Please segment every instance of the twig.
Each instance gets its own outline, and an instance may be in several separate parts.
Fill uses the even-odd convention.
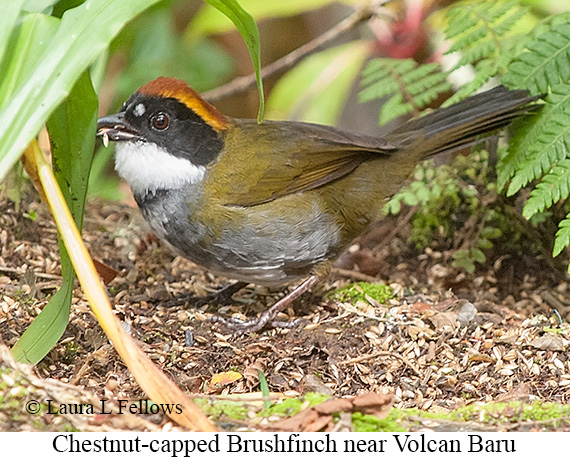
[[[374,1],[356,11],[351,15],[326,32],[281,58],[265,67],[261,71],[262,78],[267,78],[277,73],[285,70],[291,67],[311,54],[317,51],[337,38],[377,14],[380,7],[390,0],[382,0],[380,1]],[[236,78],[228,83],[202,94],[204,98],[210,102],[216,101],[229,96],[235,93],[243,92],[253,86],[256,82],[255,73],[249,75]]]
[[[376,351],[376,352],[358,357],[354,358],[344,361],[339,362],[337,365],[347,365],[357,363],[376,358],[382,356],[390,356],[396,358],[400,360],[412,370],[418,377],[422,376],[418,369],[407,359],[401,355],[397,353],[389,351]]]
[[[0,273],[13,278],[19,278],[24,276],[25,272],[14,268],[6,267],[0,267]],[[35,272],[34,273],[37,278],[55,280],[62,280],[62,276],[47,273]]]
[[[543,290],[540,295],[546,302],[550,307],[550,308],[559,313],[566,314],[569,309],[569,304],[564,303],[555,296],[548,290]]]
[[[241,394],[219,395],[212,395],[204,394],[190,393],[187,394],[190,398],[199,399],[215,400],[224,401],[244,403],[252,403],[269,401],[273,402],[289,398],[291,398],[284,395],[280,394],[265,396],[260,395],[258,398],[244,396]]]

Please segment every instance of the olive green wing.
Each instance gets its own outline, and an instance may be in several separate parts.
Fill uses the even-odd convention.
[[[235,128],[226,135],[224,150],[210,171],[206,185],[223,204],[234,206],[252,206],[274,200],[287,195],[320,187],[349,174],[365,161],[389,156],[398,148],[382,138],[353,134],[326,126],[296,122],[265,122],[257,125],[255,121],[237,120]]]

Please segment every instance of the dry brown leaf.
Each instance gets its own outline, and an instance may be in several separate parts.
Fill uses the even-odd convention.
[[[117,270],[99,260],[92,258],[94,264],[97,272],[105,284],[109,284],[119,273]]]
[[[309,373],[302,379],[299,385],[299,389],[302,393],[311,392],[332,396],[333,392],[331,388],[324,384],[324,382],[317,376],[311,373]]]
[[[256,386],[259,382],[259,371],[265,372],[265,368],[268,360],[264,358],[260,358],[250,365],[245,369],[243,375],[247,382],[247,385],[251,387]]]
[[[235,371],[229,371],[225,372],[217,373],[212,376],[211,385],[227,385],[232,383],[242,378],[241,374]]]
[[[382,394],[372,392],[364,394],[358,396],[353,399],[354,410],[367,414],[373,415],[381,419],[385,418],[388,414],[394,401],[394,396],[390,394]]]
[[[535,339],[529,343],[531,346],[541,350],[564,351],[564,347],[563,340],[562,336],[555,334],[546,334],[542,336]]]
[[[435,314],[429,318],[432,323],[436,329],[440,329],[447,326],[454,328],[458,325],[457,317],[457,313],[453,312],[441,312]]]

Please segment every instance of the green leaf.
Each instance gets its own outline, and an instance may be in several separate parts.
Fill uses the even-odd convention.
[[[539,36],[527,45],[528,51],[520,55],[509,67],[508,72],[503,78],[502,82],[509,87],[516,88],[526,88],[533,94],[539,94],[547,92],[548,88],[560,83],[567,83],[570,79],[570,24],[565,23],[556,26]]]
[[[60,0],[24,0],[23,10],[30,12],[38,12],[49,13],[52,7]]]
[[[452,43],[447,53],[458,53],[459,60],[452,71],[467,65],[475,67],[475,75],[472,81],[463,85],[457,93],[442,105],[448,106],[465,98],[481,88],[492,78],[505,72],[508,66],[522,48],[535,21],[532,15],[528,14],[528,8],[521,6],[519,0],[508,0],[499,2],[468,1],[456,2],[448,9],[445,18],[447,25],[444,36]]]
[[[211,5],[227,16],[235,25],[247,45],[256,76],[260,103],[258,114],[258,122],[261,122],[264,116],[264,95],[261,74],[260,41],[259,32],[255,21],[251,15],[244,10],[236,0],[205,0]]]
[[[28,74],[24,75],[21,83],[0,111],[0,177],[0,181],[16,161],[26,147],[38,133],[49,116],[68,94],[78,78],[108,45],[125,23],[159,0],[124,0],[120,2],[113,0],[87,0],[85,3],[65,13],[53,38],[45,47],[33,69]]]
[[[274,87],[268,100],[268,117],[275,119],[285,119],[333,125],[334,126],[349,94],[350,88],[370,49],[367,43],[358,41],[341,45],[313,55],[305,59],[282,77]]]
[[[3,5],[2,9],[2,13],[0,16],[0,64],[2,64],[4,55],[6,51],[14,27],[18,20],[20,11],[25,0],[11,0]]]
[[[261,392],[264,397],[269,397],[270,393],[268,384],[265,376],[262,370],[258,369],[258,372],[260,384],[260,388]],[[272,403],[268,400],[264,400],[264,408],[266,409],[270,407]]]
[[[481,232],[481,236],[487,239],[494,239],[498,238],[502,236],[502,232],[499,228],[490,226],[485,226]]]
[[[489,239],[485,238],[480,238],[478,241],[477,246],[478,244],[479,249],[491,249],[493,246],[493,244]]]
[[[553,250],[553,257],[558,256],[570,243],[570,214],[568,214],[565,219],[561,221],[559,225],[559,229],[556,234]]]
[[[78,81],[64,103],[53,113],[47,124],[48,131],[50,136],[53,168],[60,187],[77,226],[81,231],[83,220],[83,216],[88,184],[88,178],[93,156],[97,118],[98,100],[88,72],[85,72]]]
[[[568,152],[570,144],[570,117],[566,114],[570,108],[570,86],[561,84],[553,87],[542,108],[537,116],[523,118],[515,122],[515,134],[510,142],[507,155],[501,158],[498,168],[498,184],[501,189],[510,178],[513,178],[508,188],[507,195],[512,195],[532,181],[539,178],[545,173],[549,172],[556,163],[568,157]]]
[[[523,209],[523,216],[528,219],[537,213],[541,212],[545,209],[550,207],[557,202],[568,197],[570,193],[570,159],[565,159],[560,162],[547,174],[543,178],[532,191],[528,200]]]
[[[359,94],[359,101],[364,102],[390,96],[381,108],[378,124],[382,125],[402,115],[417,112],[426,107],[441,94],[451,90],[451,85],[447,80],[447,74],[443,72],[439,64],[433,63],[419,65],[412,59],[396,59],[383,58],[371,60],[366,66],[362,73],[363,77],[361,82],[363,87]]]
[[[469,251],[465,250],[458,250],[453,253],[453,259],[452,266],[455,268],[464,268],[467,272],[471,274],[475,272],[475,265],[473,259],[469,255]]]
[[[58,182],[77,226],[81,230],[83,218],[88,176],[91,165],[97,118],[98,99],[91,83],[88,73],[84,73],[79,79],[68,98],[53,114],[47,124],[52,146],[52,157],[53,167],[57,174]],[[18,360],[34,364],[40,361],[58,341],[67,327],[75,277],[75,273],[68,254],[60,239],[60,254],[62,267],[63,283],[61,288],[48,303],[11,350],[14,356]]]
[[[39,315],[38,315],[11,349],[11,353],[15,360],[25,363],[34,364],[42,360],[45,356],[57,342],[65,330],[68,323],[73,289],[73,280],[64,279],[62,286],[50,300]],[[66,261],[62,256],[62,270],[69,272],[73,272],[73,268],[67,256]]]
[[[3,76],[0,88],[0,107],[4,106],[3,105],[19,86],[24,77],[30,73],[45,50],[47,45],[56,33],[60,20],[53,17],[38,13],[26,13],[21,16],[21,21],[14,31],[12,39],[7,53],[3,62],[0,66],[0,72]]]
[[[477,248],[473,248],[472,250],[471,248],[471,256],[473,259],[475,261],[482,264],[486,262],[486,258],[485,254],[481,250]]]

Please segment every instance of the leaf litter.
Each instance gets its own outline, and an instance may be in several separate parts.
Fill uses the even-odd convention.
[[[411,256],[397,237],[376,251],[352,248],[340,259],[336,273],[313,294],[308,294],[279,318],[291,320],[302,316],[307,325],[292,329],[276,329],[236,337],[206,319],[213,314],[253,317],[281,297],[285,291],[250,285],[235,295],[231,305],[192,305],[192,296],[203,297],[230,283],[169,252],[150,232],[135,208],[112,204],[92,203],[88,208],[83,236],[93,257],[107,267],[109,292],[117,315],[148,355],[184,390],[210,405],[221,398],[246,405],[247,413],[235,419],[218,409],[214,420],[226,430],[354,430],[355,418],[373,414],[354,405],[373,397],[383,414],[392,411],[417,411],[416,418],[405,429],[454,429],[449,420],[426,419],[422,414],[446,414],[480,405],[511,401],[530,406],[537,401],[561,405],[570,403],[570,345],[568,280],[541,268],[527,269],[518,282],[504,280],[505,260],[471,276],[451,267],[451,253],[424,252]],[[0,210],[0,343],[10,348],[60,285],[61,276],[55,227],[44,207],[32,201],[21,205],[38,214],[34,222],[1,197]],[[18,373],[37,384],[54,385],[110,402],[140,399],[145,397],[99,328],[80,289],[76,287],[69,326],[59,343],[34,370],[19,368],[4,349],[0,362],[4,373]],[[391,298],[376,299],[366,290],[363,298],[334,297],[334,291],[355,282],[369,277],[365,271],[345,272],[346,255],[356,254],[351,267],[378,265],[380,276],[389,285]],[[176,428],[166,417],[159,414],[134,425],[118,415],[72,423],[79,430]],[[259,415],[265,404],[260,392],[258,369],[262,371],[268,383],[272,403],[298,398],[303,408],[293,417]],[[569,418],[524,421],[514,412],[507,424],[489,426],[491,430],[508,429],[570,429]],[[22,424],[0,414],[0,430],[38,428],[36,423]],[[333,397],[320,405],[308,406],[303,399],[310,392],[320,392]],[[43,398],[59,398],[46,388]],[[471,417],[471,429],[483,426]]]

